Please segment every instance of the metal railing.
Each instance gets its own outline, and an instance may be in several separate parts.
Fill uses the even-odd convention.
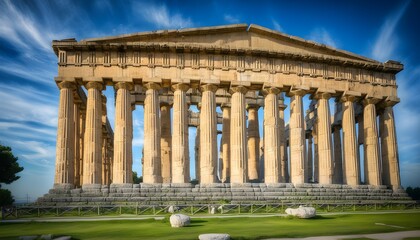
[[[52,217],[65,217],[76,216],[80,217],[85,216],[119,216],[123,215],[140,216],[154,216],[170,214],[169,211],[172,205],[172,210],[178,213],[182,213],[190,215],[196,215],[217,214],[221,215],[234,214],[280,214],[284,213],[285,209],[291,207],[295,208],[301,205],[314,207],[319,213],[332,212],[357,212],[395,210],[409,210],[420,209],[420,203],[351,203],[319,204],[297,203],[274,203],[252,204],[232,204],[228,203],[214,204],[154,205],[143,205],[139,203],[135,205],[94,205],[72,206],[36,206],[32,205],[26,206],[18,206],[2,208],[2,219],[8,219]]]

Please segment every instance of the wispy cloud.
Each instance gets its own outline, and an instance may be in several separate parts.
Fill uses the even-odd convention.
[[[171,13],[165,4],[159,5],[141,3],[135,3],[133,7],[143,18],[145,20],[155,25],[159,28],[167,28],[165,29],[174,28],[178,29],[183,28],[191,27],[193,24],[190,18],[184,18],[181,14],[177,13]]]
[[[241,22],[240,21],[240,20],[237,16],[233,16],[229,14],[225,14],[224,16],[224,20],[229,23],[233,24]]]
[[[337,48],[337,45],[330,33],[324,28],[315,28],[311,33],[308,38],[309,39],[319,43],[321,43],[334,48]]]
[[[392,55],[398,42],[398,38],[394,33],[399,21],[404,14],[410,2],[405,0],[403,5],[392,15],[387,18],[383,24],[380,30],[375,43],[373,47],[372,53],[372,57],[377,60],[381,61],[385,61],[389,59]]]
[[[280,24],[276,21],[277,20],[272,19],[273,28],[277,31],[282,32],[284,31]]]

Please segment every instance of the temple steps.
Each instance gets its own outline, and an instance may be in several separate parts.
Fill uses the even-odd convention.
[[[123,203],[128,204],[157,205],[174,204],[216,204],[221,202],[251,204],[256,204],[264,202],[283,203],[292,203],[296,202],[303,203],[321,204],[328,203],[357,203],[361,204],[378,203],[394,203],[409,204],[414,202],[407,194],[404,190],[393,191],[385,186],[370,186],[364,185],[352,187],[345,185],[331,185],[309,184],[294,185],[292,184],[264,184],[251,183],[247,184],[231,184],[196,185],[186,184],[181,185],[161,184],[130,184],[122,186],[101,186],[94,188],[87,188],[67,190],[61,189],[51,189],[50,192],[37,200],[36,205],[77,205],[106,204],[110,205]]]

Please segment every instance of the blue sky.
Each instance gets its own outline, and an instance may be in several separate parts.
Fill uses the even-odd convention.
[[[420,53],[418,45],[420,41],[420,1],[367,1],[363,0],[343,1],[172,1],[114,1],[110,0],[84,1],[63,0],[57,1],[17,1],[0,0],[0,144],[11,146],[25,170],[20,173],[21,179],[14,183],[4,187],[11,189],[17,200],[25,200],[28,195],[33,200],[48,191],[53,186],[58,99],[58,89],[53,80],[57,73],[57,60],[51,48],[51,41],[55,39],[74,38],[78,40],[89,38],[154,30],[209,26],[241,23],[256,24],[292,35],[322,43],[381,61],[391,59],[401,61],[405,66],[405,70],[397,75],[398,93],[402,102],[395,107],[402,182],[403,186],[420,186],[420,102],[418,96],[420,88]],[[142,107],[138,106],[134,113],[134,170],[140,171],[140,164],[142,141]],[[105,92],[108,97],[108,115],[113,125],[113,90],[109,86]],[[194,142],[195,130],[190,130],[190,143]]]

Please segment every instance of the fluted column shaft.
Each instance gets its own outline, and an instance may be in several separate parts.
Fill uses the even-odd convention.
[[[300,90],[288,92],[291,97],[290,116],[290,122],[289,126],[290,132],[289,138],[290,156],[290,181],[295,184],[301,184],[305,182],[304,176],[305,162],[306,155],[305,152],[305,135],[304,116],[302,98],[305,94],[305,91]]]
[[[143,166],[144,170],[143,183],[162,183],[161,168],[161,131],[160,110],[159,95],[158,90],[160,89],[160,85],[153,83],[148,83],[145,85],[146,89],[146,96],[144,104],[144,164]]]
[[[288,156],[287,149],[287,145],[285,133],[285,128],[284,111],[287,105],[281,104],[279,106],[279,135],[280,141],[279,139],[280,145],[280,169],[281,167],[280,174],[280,182],[287,182],[289,178],[288,169],[288,163],[287,154]]]
[[[58,84],[60,91],[60,96],[58,120],[56,152],[56,164],[54,186],[56,188],[72,188],[74,183],[74,134],[74,103],[73,90],[75,87],[74,83],[68,82],[62,82]]]
[[[364,129],[364,145],[365,163],[366,169],[365,173],[366,173],[365,179],[369,185],[381,185],[381,177],[379,157],[378,133],[376,117],[376,111],[375,104],[379,101],[376,99],[365,99],[363,102],[364,106],[364,110],[363,115],[364,119],[363,123]]]
[[[130,91],[133,87],[131,83],[120,82],[115,85],[116,92],[115,115],[114,140],[113,165],[112,177],[113,183],[117,184],[132,183],[132,150],[133,128],[132,117],[131,98]]]
[[[161,117],[161,160],[162,182],[165,183],[170,183],[172,180],[172,161],[171,163],[172,155],[172,149],[171,145],[172,141],[171,128],[171,123],[170,112],[171,106],[166,103],[161,103],[160,109]]]
[[[76,173],[79,177],[79,185],[77,186],[81,186],[83,183],[83,174],[84,166],[83,162],[84,152],[84,137],[85,133],[86,117],[86,112],[82,111],[80,111],[79,119],[80,123],[79,141],[78,142],[80,147],[79,148],[79,158],[74,160],[79,162],[79,171],[80,172]]]
[[[200,171],[201,171],[200,166],[200,126],[197,126],[196,130],[195,145],[195,175],[196,180],[198,180],[201,184],[201,180]]]
[[[386,103],[385,107],[382,112],[380,116],[381,132],[380,134],[381,138],[382,160],[383,162],[382,166],[383,178],[384,184],[390,186],[395,190],[400,189],[401,187],[399,166],[398,149],[396,136],[395,123],[393,109],[393,103]]]
[[[279,126],[278,105],[277,94],[281,91],[276,88],[269,88],[264,91],[265,96],[264,103],[264,145],[265,169],[264,171],[265,175],[264,179],[265,183],[279,183],[281,179],[280,178],[281,167],[280,164],[280,149]]]
[[[355,98],[348,96],[342,97],[343,105],[342,130],[343,132],[343,163],[344,167],[343,174],[343,181],[345,184],[354,186],[360,184],[360,164],[358,158],[358,146],[356,133],[354,108],[354,104]]]
[[[217,176],[217,162],[218,158],[217,149],[217,128],[216,109],[216,105],[215,92],[218,88],[214,85],[209,85],[203,85],[201,88],[202,94],[202,98],[200,116],[200,174],[200,182],[203,184],[215,183],[218,181]]]
[[[259,130],[258,111],[259,105],[247,105],[248,113],[248,122],[247,137],[248,153],[248,166],[247,164],[248,172],[248,179],[254,181],[259,179],[259,155],[260,157],[259,150],[259,145],[260,139]]]
[[[88,90],[87,102],[86,117],[84,141],[83,174],[83,185],[90,184],[102,184],[102,112],[102,99],[101,92],[103,88],[102,83],[96,82],[88,82],[86,86]]]
[[[312,136],[309,136],[308,140],[307,151],[307,164],[308,162],[307,169],[308,173],[307,174],[307,181],[309,182],[313,181],[313,149],[312,147],[313,143]]]
[[[336,184],[343,184],[343,171],[342,156],[341,135],[340,131],[341,127],[337,125],[335,126],[334,127],[333,135],[334,143],[334,162],[333,179],[333,183]]]
[[[232,107],[231,114],[231,138],[230,136],[231,144],[231,183],[245,183],[247,180],[247,148],[246,125],[246,112],[245,93],[247,92],[247,88],[242,86],[235,87],[231,87],[231,91],[232,95],[231,100]]]
[[[74,186],[80,186],[80,178],[81,180],[80,173],[80,169],[81,165],[80,158],[80,107],[78,103],[74,103],[74,114],[73,112],[74,119]]]
[[[174,91],[173,120],[173,127],[172,144],[173,148],[172,155],[172,183],[188,183],[190,180],[190,171],[189,153],[188,130],[188,108],[187,101],[186,92],[189,88],[189,86],[185,84],[177,84],[173,86]]]
[[[327,93],[321,93],[316,96],[318,99],[318,109],[317,107],[318,121],[317,123],[318,127],[318,143],[319,165],[319,184],[333,184],[333,165],[332,152],[331,129],[331,125],[329,103],[329,99],[331,95]]]
[[[230,155],[230,132],[231,112],[231,108],[230,104],[222,104],[222,110],[223,120],[222,125],[223,123],[222,130],[222,162],[223,160],[222,166],[223,164],[221,180],[223,183],[230,182],[230,160],[231,162]]]

